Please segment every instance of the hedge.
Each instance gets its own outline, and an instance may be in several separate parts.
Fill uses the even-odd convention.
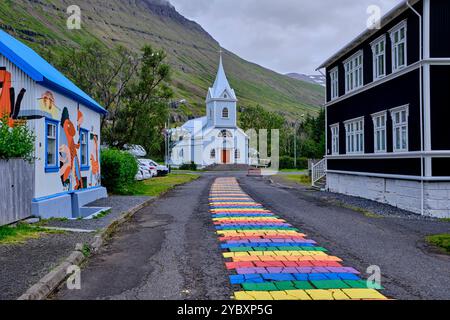
[[[179,170],[196,171],[197,171],[197,165],[193,162],[189,163],[191,164],[184,164],[180,166]]]
[[[295,161],[293,157],[286,156],[282,156],[281,158],[280,156],[280,169],[294,169],[303,170],[308,168],[308,159],[303,157],[297,158],[297,167],[295,167]]]
[[[129,186],[135,181],[135,177],[138,171],[138,164],[136,158],[132,155],[126,152],[112,149],[105,149],[107,150],[102,150],[101,155],[102,181],[102,185],[106,187],[109,192],[116,194],[126,194]]]

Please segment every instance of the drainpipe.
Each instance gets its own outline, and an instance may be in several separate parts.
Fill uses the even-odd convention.
[[[419,17],[419,39],[420,43],[419,50],[419,57],[421,65],[420,66],[420,123],[421,145],[421,215],[424,215],[424,182],[424,137],[423,132],[424,134],[423,124],[424,126],[423,115],[423,68],[422,64],[423,60],[423,52],[424,48],[423,41],[423,22],[422,15],[411,5],[409,0],[405,4]]]
[[[327,107],[325,106],[326,102],[326,96],[325,98],[324,108],[325,110],[325,158],[324,156],[325,162],[325,174],[327,174],[328,166],[327,160],[328,152],[328,126]],[[325,78],[325,83],[326,81],[326,74],[323,73],[322,70],[318,69],[316,70],[323,75]],[[327,87],[327,82],[326,84],[326,89]]]
[[[324,104],[325,112],[325,158],[328,154],[328,125],[327,120],[328,122],[327,115],[327,109]],[[323,73],[322,70],[318,69],[315,71],[318,71],[321,75],[325,77],[325,82],[326,80],[326,74]],[[326,105],[326,102],[325,103]]]

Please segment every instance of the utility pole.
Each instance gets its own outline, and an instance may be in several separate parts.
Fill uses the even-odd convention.
[[[297,166],[297,139],[298,125],[298,121],[295,122],[294,135],[294,167],[296,170]]]
[[[299,128],[299,124],[298,120],[296,120],[295,125],[294,142],[294,164],[295,170],[297,167],[297,136]],[[301,116],[302,121],[302,123],[305,116],[303,113]]]

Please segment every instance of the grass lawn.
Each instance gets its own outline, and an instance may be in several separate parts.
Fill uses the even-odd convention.
[[[156,197],[169,190],[175,187],[195,180],[199,178],[199,175],[191,174],[171,174],[165,177],[157,177],[144,181],[138,181],[131,185],[128,189],[127,195],[152,196]]]
[[[0,227],[0,245],[20,244],[25,242],[30,239],[36,239],[45,234],[56,233],[62,233],[57,231],[46,230],[38,227],[33,227],[27,224],[20,223],[16,226],[4,226]]]
[[[438,247],[442,249],[448,254],[450,254],[450,234],[442,234],[438,235],[435,235],[427,237],[426,240],[429,243]]]
[[[311,178],[307,175],[286,175],[281,177],[289,181],[304,185],[309,186],[311,186]]]

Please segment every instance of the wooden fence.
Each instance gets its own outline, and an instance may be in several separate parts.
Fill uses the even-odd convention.
[[[20,159],[13,159],[11,160],[0,160],[0,226],[10,224],[22,220],[31,216],[31,208],[34,191],[34,169],[32,164]]]

